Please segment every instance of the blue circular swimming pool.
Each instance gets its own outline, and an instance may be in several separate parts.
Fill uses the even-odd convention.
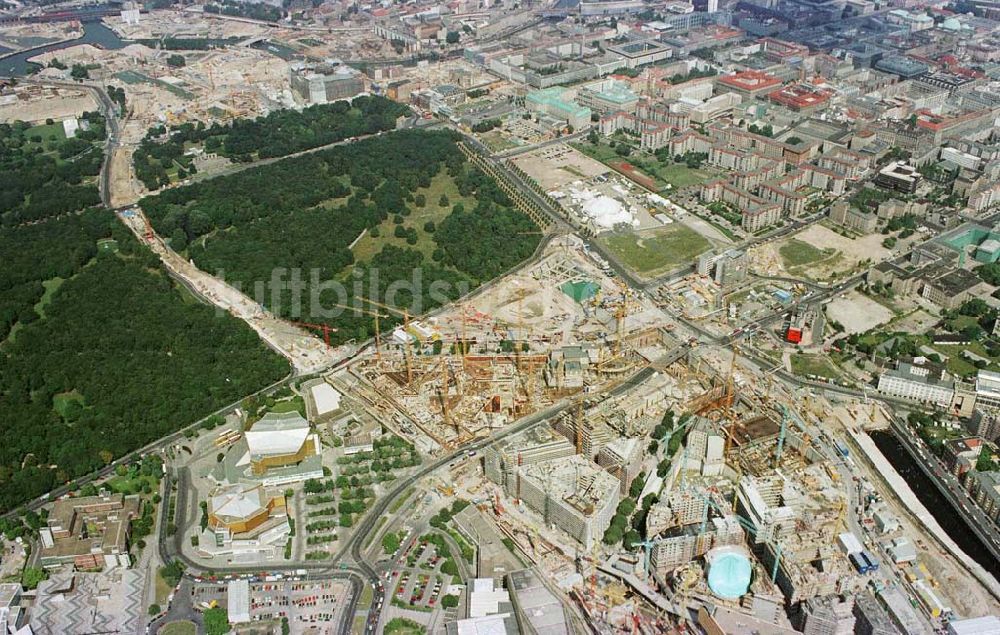
[[[743,554],[736,552],[724,552],[715,554],[710,559],[708,574],[708,584],[711,590],[718,596],[725,599],[736,599],[747,593],[751,579],[752,567],[748,558]]]

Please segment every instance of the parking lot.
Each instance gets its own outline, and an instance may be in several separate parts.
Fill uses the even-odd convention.
[[[343,582],[332,580],[276,580],[250,583],[250,614],[252,621],[277,621],[287,617],[293,632],[308,631],[315,634],[335,633],[343,602],[348,598],[349,590]],[[192,591],[194,605],[203,610],[213,606],[228,606],[226,583],[197,583]]]

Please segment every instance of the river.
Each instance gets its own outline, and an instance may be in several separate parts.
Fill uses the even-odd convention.
[[[1000,564],[956,511],[910,456],[891,432],[872,432],[871,437],[882,453],[907,482],[918,498],[948,534],[962,550],[994,576],[1000,579]]]
[[[84,32],[83,36],[74,40],[50,44],[28,51],[19,53],[0,59],[0,75],[13,77],[24,76],[30,73],[32,66],[28,61],[28,59],[44,53],[63,49],[82,44],[91,44],[106,49],[114,50],[123,48],[127,44],[115,32],[99,21],[90,21],[83,24]]]

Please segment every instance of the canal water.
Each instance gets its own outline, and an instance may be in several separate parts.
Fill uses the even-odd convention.
[[[918,498],[948,534],[965,553],[980,564],[995,577],[1000,579],[1000,563],[992,555],[966,523],[915,462],[890,431],[880,431],[871,433],[871,437],[879,449],[908,484]]]
[[[83,23],[84,33],[82,37],[66,42],[55,43],[0,59],[0,76],[24,76],[30,73],[32,66],[28,61],[29,58],[48,52],[59,50],[82,44],[89,44],[106,49],[114,50],[123,48],[127,44],[115,32],[99,21],[92,21]]]

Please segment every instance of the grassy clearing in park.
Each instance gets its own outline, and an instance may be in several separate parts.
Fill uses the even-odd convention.
[[[158,481],[155,476],[129,475],[112,477],[104,485],[113,492],[126,495],[130,495],[142,493],[144,489],[144,485],[148,485],[148,491],[156,491]]]
[[[800,376],[808,376],[810,375],[834,380],[839,379],[840,373],[830,360],[822,355],[796,353],[791,356],[791,368],[793,373]]]
[[[640,275],[650,275],[666,271],[677,266],[691,262],[700,254],[711,247],[710,243],[703,235],[680,223],[674,223],[666,227],[640,232],[629,230],[608,235],[602,239],[611,251],[626,265]]]
[[[76,403],[81,407],[85,405],[83,396],[75,391],[57,394],[53,396],[53,408],[60,416],[65,418],[70,404]]]
[[[97,246],[100,252],[113,253],[117,253],[119,250],[119,245],[117,241],[109,238],[110,239],[102,239],[97,242]]]
[[[801,240],[793,238],[786,242],[779,248],[779,252],[783,259],[786,268],[790,268],[813,264],[815,264],[833,255],[836,250],[830,249],[820,249]]]
[[[372,237],[369,231],[351,248],[356,262],[369,261],[387,245],[393,245],[403,248],[409,248],[422,252],[429,262],[434,251],[437,247],[432,234],[424,230],[426,222],[433,222],[436,226],[448,216],[456,203],[462,203],[467,212],[475,208],[476,202],[475,197],[461,197],[454,181],[443,168],[432,180],[429,188],[418,188],[414,193],[414,197],[422,194],[425,198],[425,206],[421,208],[410,201],[407,205],[411,212],[409,216],[403,217],[402,227],[415,229],[418,241],[412,246],[407,243],[406,238],[395,237],[394,233],[396,226],[392,217],[385,220],[378,227],[378,237]],[[439,206],[442,194],[448,198],[448,206]]]
[[[65,279],[57,276],[51,279],[46,280],[42,282],[44,292],[40,299],[33,307],[35,311],[41,318],[45,318],[44,308],[52,299],[55,293],[63,283]]]
[[[64,127],[60,120],[50,124],[43,124],[31,127],[25,132],[25,138],[27,139],[26,146],[30,148],[37,147],[41,147],[47,152],[52,150],[54,145],[61,143],[66,139]],[[41,141],[35,141],[35,137],[40,137]]]
[[[195,623],[188,621],[176,621],[168,624],[159,630],[158,635],[197,635],[197,629]]]

